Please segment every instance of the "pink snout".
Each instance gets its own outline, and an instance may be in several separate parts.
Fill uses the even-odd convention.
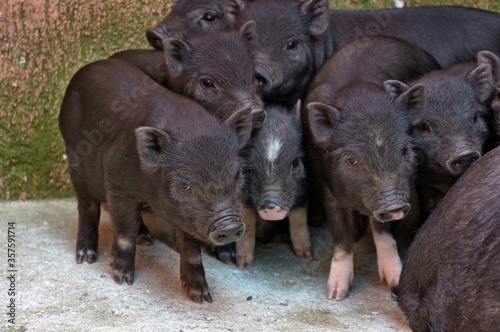
[[[267,208],[258,210],[259,215],[262,219],[272,221],[282,220],[287,216],[288,212],[288,210],[284,210],[278,206],[273,207],[275,208]]]
[[[384,222],[403,219],[408,213],[410,209],[410,204],[406,203],[401,204],[393,204],[386,207],[373,212],[374,217],[380,222]]]

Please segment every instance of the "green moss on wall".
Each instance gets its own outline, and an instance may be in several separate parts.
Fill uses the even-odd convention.
[[[81,0],[59,1],[14,1],[6,0],[0,6],[0,199],[20,199],[68,196],[72,194],[64,153],[64,145],[59,131],[57,119],[60,105],[66,87],[73,74],[84,64],[108,56],[117,51],[128,48],[148,47],[144,33],[145,29],[154,25],[166,12],[170,1],[149,0],[133,1],[87,1]]]
[[[152,26],[164,16],[173,1],[158,0],[114,1],[80,0],[52,1],[48,0],[28,1],[2,0],[0,6],[0,199],[21,199],[72,196],[71,185],[68,174],[67,164],[64,158],[64,145],[59,132],[57,119],[60,105],[66,87],[71,77],[82,65],[110,55],[123,49],[149,47],[144,34],[145,29]],[[394,6],[392,0],[330,0],[331,9],[368,9]],[[406,1],[406,5],[459,4],[500,11],[500,3],[496,0],[436,0]]]

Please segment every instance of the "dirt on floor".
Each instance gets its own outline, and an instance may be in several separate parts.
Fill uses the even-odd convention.
[[[279,239],[266,244],[257,243],[254,266],[250,270],[239,269],[232,265],[222,264],[207,251],[203,252],[203,262],[214,303],[195,304],[183,294],[179,277],[179,254],[168,245],[170,237],[168,231],[160,229],[153,216],[145,216],[146,223],[158,240],[152,246],[138,246],[136,258],[136,274],[133,286],[114,284],[109,265],[113,230],[107,213],[102,213],[100,229],[98,261],[92,265],[75,263],[75,249],[77,225],[76,201],[72,199],[22,202],[0,202],[0,215],[3,222],[0,231],[0,241],[4,259],[0,284],[2,315],[0,328],[5,331],[261,331],[410,331],[403,315],[392,298],[388,286],[378,280],[375,252],[371,234],[367,234],[354,246],[355,270],[354,285],[344,301],[327,300],[325,293],[331,257],[331,248],[328,229],[320,227],[310,228],[316,260],[300,261],[295,258],[288,240]],[[7,261],[9,241],[15,244],[14,261]],[[13,325],[7,321],[13,316],[10,304],[13,298],[15,304]],[[14,240],[7,240],[14,232]]]

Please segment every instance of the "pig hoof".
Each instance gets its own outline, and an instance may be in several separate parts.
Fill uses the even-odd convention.
[[[348,292],[348,288],[342,288],[340,287],[336,288],[332,288],[328,287],[327,292],[327,297],[329,300],[334,299],[337,301],[338,301],[342,300],[346,298]]]
[[[132,285],[134,281],[134,275],[129,273],[129,274],[114,273],[113,278],[116,284],[120,285],[124,283],[122,282],[125,281],[128,285]]]
[[[327,285],[327,299],[343,300],[347,295],[350,286],[353,282],[353,258],[351,253],[340,259],[333,258],[331,264],[329,277]]]
[[[402,266],[399,256],[395,257],[391,260],[380,260],[378,264],[379,266],[378,270],[381,283],[385,280],[390,287],[394,284],[398,284],[400,275],[401,274]]]
[[[142,245],[153,245],[155,241],[155,239],[152,234],[151,235],[148,231],[147,233],[139,233],[138,236],[137,240],[137,244]]]
[[[77,264],[81,264],[86,261],[86,262],[90,264],[94,263],[97,259],[97,254],[95,250],[91,249],[81,249],[77,251],[76,258],[76,262]]]
[[[201,304],[205,301],[209,303],[212,303],[213,301],[211,297],[210,293],[204,294],[200,294],[196,292],[192,292],[192,291],[188,293],[189,298],[193,301],[193,302]]]
[[[253,263],[253,254],[251,257],[245,256],[238,256],[237,254],[236,261],[236,265],[238,268],[242,268],[249,269],[252,267]]]
[[[225,245],[217,247],[218,258],[222,263],[227,264],[231,264],[231,265],[236,263],[236,254],[235,243],[230,243]]]
[[[308,249],[302,250],[295,250],[295,254],[298,259],[305,260],[313,260],[314,258],[312,252],[312,251],[309,247]]]
[[[201,304],[205,301],[209,303],[213,303],[212,298],[208,290],[208,284],[207,286],[205,282],[205,285],[195,286],[195,287],[184,284],[183,287],[184,289],[191,301]]]
[[[396,268],[388,271],[379,271],[380,282],[381,281],[382,282],[385,280],[389,287],[391,287],[399,283],[399,279],[401,270]]]

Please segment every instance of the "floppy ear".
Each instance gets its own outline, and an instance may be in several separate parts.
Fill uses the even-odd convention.
[[[224,14],[226,19],[230,26],[234,26],[238,17],[239,17],[245,8],[246,6],[246,1],[244,0],[227,0],[226,3],[224,10]]]
[[[301,14],[308,18],[309,22],[309,31],[312,36],[317,36],[325,32],[328,27],[329,23],[329,4],[327,0],[309,0],[303,1],[300,5],[300,10]]]
[[[421,84],[417,84],[411,87],[405,83],[395,80],[387,80],[383,83],[387,93],[394,99],[394,101],[405,109],[415,112],[421,111],[424,107],[424,86]]]
[[[333,124],[335,120],[337,120],[340,115],[340,111],[336,108],[332,106],[318,102],[312,102],[306,105],[306,116],[308,120],[310,129],[316,142],[325,143],[331,138],[331,132],[333,128]]]
[[[167,64],[169,71],[173,73],[177,73],[182,71],[185,57],[191,52],[192,48],[190,44],[182,40],[174,38],[167,38],[162,40],[162,43]]]
[[[239,33],[246,42],[248,43],[250,52],[253,55],[255,55],[257,51],[258,43],[258,39],[256,27],[256,22],[253,20],[251,20],[247,22],[240,28]]]
[[[253,117],[251,111],[251,107],[243,107],[238,110],[223,122],[236,133],[238,138],[239,146],[240,149],[244,147],[248,142],[251,136],[252,131],[253,127]]]
[[[492,94],[494,89],[492,73],[492,67],[488,64],[482,64],[475,69],[467,75],[466,80],[468,82],[473,86],[479,101],[482,103],[486,102]]]
[[[160,156],[163,150],[165,150],[169,144],[172,144],[172,138],[167,132],[153,127],[140,127],[136,129],[135,128],[136,142],[139,158],[143,166],[148,169],[155,170],[160,167]]]
[[[155,28],[150,28],[146,30],[146,37],[151,46],[156,49],[160,51],[164,51],[162,41],[166,36],[161,28],[162,27],[153,27]]]

